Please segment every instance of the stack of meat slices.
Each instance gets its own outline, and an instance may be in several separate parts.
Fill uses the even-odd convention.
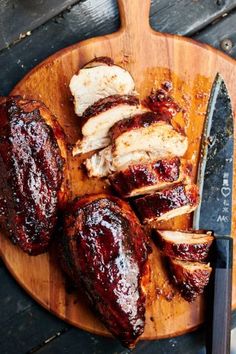
[[[208,262],[206,263],[209,257],[209,250],[214,238],[211,232],[202,230],[200,231],[163,231],[153,230],[154,237],[154,241],[160,249],[163,255],[167,258],[170,268],[170,274],[173,281],[179,290],[183,298],[188,301],[191,302],[195,300],[197,296],[203,292],[206,285],[208,284],[210,275],[212,270]]]
[[[94,152],[85,162],[89,177],[108,177],[110,182],[116,191],[124,198],[142,196],[133,201],[142,223],[164,220],[192,211],[198,206],[198,191],[197,186],[191,183],[191,163],[182,158],[188,147],[188,138],[172,118],[178,113],[178,107],[163,89],[149,97],[144,107],[134,95],[135,89],[134,82],[130,74],[122,68],[114,64],[111,58],[96,58],[89,63],[72,78],[70,85],[71,91],[75,99],[75,110],[82,120],[82,137],[74,146],[73,155]]]
[[[149,224],[155,221],[166,220],[183,214],[192,212],[197,206],[199,201],[198,187],[191,182],[192,164],[183,157],[188,147],[188,140],[182,129],[178,126],[173,118],[179,111],[179,107],[168,94],[165,90],[159,90],[149,96],[143,106],[135,95],[135,86],[131,75],[124,69],[114,64],[110,58],[97,58],[86,65],[79,73],[72,78],[70,87],[75,99],[75,110],[82,120],[82,138],[76,144],[73,150],[74,155],[85,153],[93,151],[93,153],[85,162],[89,177],[104,177],[108,178],[115,191],[123,198],[133,198],[133,204],[142,223]],[[197,295],[201,293],[208,281],[211,270],[210,266],[205,263],[213,237],[207,234],[185,233],[166,231],[156,231],[162,251],[169,261],[173,277],[183,297],[189,301],[193,301]]]
[[[86,65],[79,71],[78,75],[74,75],[71,80],[70,85],[71,92],[74,97],[75,111],[81,118],[82,122],[82,138],[75,145],[73,151],[73,155],[81,154],[107,147],[110,143],[109,130],[117,121],[127,118],[142,110],[139,101],[134,95],[134,91],[135,87],[133,79],[127,71],[113,63],[112,59],[105,57],[100,57],[93,60]]]

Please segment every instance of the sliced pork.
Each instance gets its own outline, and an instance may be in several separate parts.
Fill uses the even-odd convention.
[[[136,115],[128,119],[117,122],[111,129],[110,133],[113,147],[113,156],[116,157],[135,152],[136,151],[143,151],[151,153],[154,151],[158,152],[160,158],[166,158],[176,156],[183,156],[187,150],[188,144],[187,137],[182,132],[177,130],[172,124],[170,115],[163,113],[144,112],[146,113]]]
[[[86,159],[84,163],[86,167],[87,171],[89,177],[98,177],[100,178],[105,177],[109,175],[109,173],[116,171],[115,170],[113,166],[112,155],[111,150],[111,146],[109,146],[104,149],[92,155],[90,158]]]
[[[138,114],[130,118],[119,121],[110,129],[110,135],[112,143],[108,147],[96,154],[86,161],[86,165],[89,176],[103,177],[114,171],[119,171],[131,165],[138,163],[143,163],[163,159],[170,158],[175,156],[179,157],[183,156],[187,149],[188,145],[188,141],[186,136],[172,125],[171,118],[169,114],[159,114],[150,112],[146,112],[142,114]]]
[[[209,251],[214,238],[210,232],[198,231],[185,231],[159,230],[153,230],[153,238],[154,242],[158,245],[164,255],[169,257],[178,259],[184,261],[192,261],[197,262],[206,261],[209,255]]]
[[[103,58],[97,58],[86,65],[84,68],[80,69],[78,74],[73,76],[70,82],[70,88],[71,92],[74,97],[75,111],[77,115],[81,116],[88,107],[92,105],[97,101],[102,98],[117,94],[120,95],[129,95],[134,93],[135,86],[133,78],[128,71],[116,65],[114,65],[111,59],[102,57]]]
[[[134,200],[134,205],[136,209],[140,219],[144,223],[148,223],[152,221],[156,221],[167,220],[174,217],[184,214],[192,212],[198,206],[199,200],[198,188],[195,184],[189,185],[179,184],[169,189],[165,189],[156,193],[148,195],[138,198]]]
[[[109,178],[111,184],[118,193],[124,198],[136,196],[153,192],[183,181],[188,184],[191,180],[190,175],[191,177],[192,166],[190,162],[186,160],[175,157],[174,158],[156,161],[152,163],[144,164],[141,163],[129,166],[123,170],[112,174]]]
[[[120,120],[131,117],[134,114],[142,111],[139,101],[135,96],[127,95],[115,95],[107,97],[101,99],[86,109],[82,117],[82,139],[78,140],[73,150],[73,155],[81,154],[108,146],[110,142],[109,130],[114,124]]]
[[[198,262],[187,262],[175,259],[169,259],[170,270],[172,274],[173,280],[181,294],[184,299],[189,302],[193,302],[199,294],[203,293],[205,287],[208,283],[212,269],[209,264],[206,264]]]

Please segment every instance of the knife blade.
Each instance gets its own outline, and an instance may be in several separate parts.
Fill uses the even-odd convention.
[[[212,89],[208,106],[204,128],[200,156],[200,161],[198,169],[198,174],[197,181],[200,191],[201,201],[198,207],[194,213],[193,223],[193,227],[197,229],[204,229],[214,230],[214,236],[231,235],[232,196],[233,166],[233,150],[234,146],[233,131],[233,116],[231,102],[226,86],[222,77],[217,73]]]
[[[199,188],[201,200],[199,205],[194,213],[193,222],[193,228],[198,229],[204,229],[213,230],[215,237],[215,241],[213,247],[213,276],[208,291],[208,315],[207,338],[206,345],[207,349],[207,353],[222,354],[228,354],[230,350],[232,280],[232,254],[233,246],[231,234],[232,216],[232,201],[233,167],[234,131],[232,105],[225,82],[221,76],[217,74],[213,84],[207,110],[202,139],[197,181]]]

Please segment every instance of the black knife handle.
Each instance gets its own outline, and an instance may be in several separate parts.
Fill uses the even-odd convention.
[[[230,354],[231,320],[232,285],[232,271],[233,249],[233,241],[232,237],[225,237],[216,237],[213,246],[213,271],[208,290],[207,323],[206,321],[207,328],[206,335],[206,344],[207,354]]]

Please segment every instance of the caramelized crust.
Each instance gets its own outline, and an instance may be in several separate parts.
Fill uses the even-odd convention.
[[[142,111],[142,107],[140,106],[139,101],[136,97],[129,95],[113,95],[101,99],[97,101],[92,105],[87,108],[82,117],[82,138],[77,141],[73,149],[72,153],[75,157],[75,155],[85,153],[91,151],[100,149],[107,146],[111,143],[109,133],[110,128],[119,120],[128,118],[134,114]]]
[[[169,258],[170,271],[171,271],[175,285],[176,285],[180,292],[182,297],[189,302],[193,302],[199,294],[203,293],[205,287],[208,283],[212,269],[209,264],[205,264],[196,262],[186,262],[174,259]]]
[[[128,119],[121,120],[115,124],[113,126],[110,130],[111,140],[113,141],[119,137],[122,134],[132,130],[149,127],[155,123],[164,122],[171,124],[171,116],[168,114],[159,114],[151,112],[146,112],[144,113],[135,115]]]
[[[170,114],[173,118],[180,110],[180,108],[170,95],[168,95],[166,91],[162,89],[158,89],[160,90],[153,91],[148,97],[145,101],[146,106],[152,111],[161,114]]]
[[[147,278],[148,267],[147,262],[149,248],[146,237],[135,215],[127,203],[112,196],[102,194],[83,197],[74,201],[69,207],[64,219],[63,267],[78,285],[82,285],[81,290],[85,292],[91,304],[95,309],[99,316],[114,336],[120,339],[125,346],[132,347],[139,336],[143,333],[145,321],[145,295],[143,287]]]
[[[94,67],[100,65],[105,65],[110,66],[114,65],[114,62],[112,58],[103,56],[104,57],[96,57],[87,63],[83,68],[89,68]]]
[[[63,201],[64,195],[64,191],[62,188],[64,160],[62,156],[65,152],[64,135],[62,130],[55,118],[41,102],[25,100],[19,97],[9,97],[0,107],[0,199],[5,202],[1,204],[1,224],[13,242],[17,244],[27,253],[34,255],[44,252],[47,248],[54,228],[56,223],[56,217],[59,200]]]
[[[148,195],[134,200],[134,204],[136,208],[141,221],[145,224],[154,220],[157,221],[170,219],[171,218],[182,214],[189,213],[194,210],[197,206],[199,201],[198,188],[196,185],[187,185],[179,184],[169,189],[165,189],[161,191],[154,194]]]
[[[197,262],[206,261],[208,257],[210,248],[214,238],[209,231],[201,231],[205,233],[197,233],[194,231],[177,231],[167,230],[163,231],[153,229],[153,239],[154,241],[162,251],[163,255],[185,261],[192,261]]]
[[[129,95],[113,95],[101,99],[97,101],[92,105],[87,108],[83,114],[82,118],[83,120],[83,126],[87,121],[88,119],[108,110],[117,106],[121,104],[132,105],[130,106],[135,106],[139,105],[139,101],[135,96]]]
[[[191,163],[186,160],[175,157],[174,158],[156,161],[152,163],[143,164],[141,163],[128,166],[126,169],[115,173],[109,177],[110,182],[114,188],[121,196],[126,198],[140,195],[153,192],[164,188],[170,185],[184,181],[189,183],[192,169]]]

